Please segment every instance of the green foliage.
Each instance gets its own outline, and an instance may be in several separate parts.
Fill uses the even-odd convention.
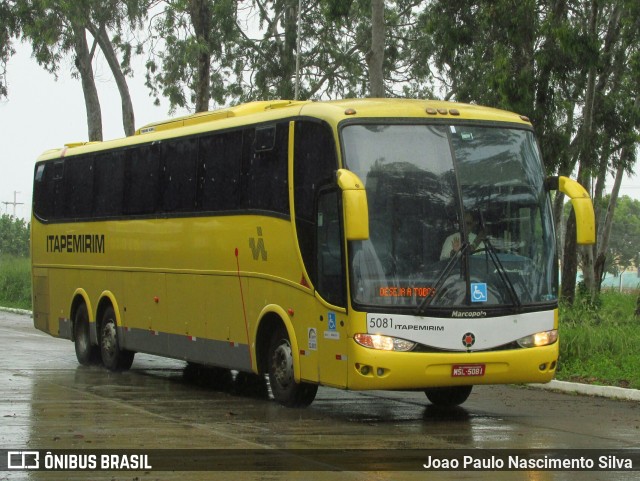
[[[0,306],[27,309],[31,309],[31,289],[30,262],[28,258],[5,255],[0,254]]]
[[[615,211],[611,236],[608,248],[606,271],[611,273],[616,276],[622,271],[629,269],[639,260],[637,258],[640,251],[640,245],[637,243],[640,238],[640,201],[632,199],[627,196],[620,197]],[[607,196],[601,203],[607,205],[609,200]]]
[[[0,217],[0,306],[30,309],[31,305],[31,285],[29,252],[30,236],[30,226],[23,220],[5,214]]]
[[[601,294],[598,304],[579,296],[573,305],[562,305],[560,309],[560,362],[557,374],[557,379],[585,382],[589,382],[626,387],[640,388],[640,372],[637,368],[640,363],[640,355],[637,350],[640,339],[640,323],[634,315],[637,294],[624,294],[612,291]]]
[[[15,18],[12,14],[9,4],[1,1],[0,6],[0,99],[7,96],[8,91],[6,75],[6,64],[8,60],[15,52],[11,42],[12,38],[15,34],[16,28]]]
[[[167,2],[164,12],[156,17],[147,66],[147,84],[158,101],[162,97],[168,98],[172,110],[178,107],[193,109],[201,82],[208,81],[210,98],[216,105],[278,98],[293,99],[296,82],[297,26],[298,0],[251,0],[244,2],[201,0],[192,3],[208,4],[211,37],[197,36],[198,29],[185,1]],[[323,0],[316,2],[302,2],[300,33],[300,99],[362,97],[370,94],[367,59],[371,49],[371,2],[367,0]],[[385,29],[387,36],[384,55],[385,86],[388,95],[431,96],[431,90],[426,80],[430,73],[423,58],[415,54],[415,46],[421,37],[414,21],[421,1],[415,0],[385,1]],[[198,69],[200,56],[208,56],[211,70],[208,80],[201,78]]]
[[[4,213],[0,218],[0,255],[9,255],[19,257],[29,257],[29,251],[30,227],[24,220],[15,218]]]
[[[233,76],[238,39],[235,28],[237,2],[230,0],[215,1],[211,0],[175,0],[166,3],[163,11],[153,19],[147,66],[146,83],[159,104],[160,95],[168,100],[172,111],[179,107],[189,107],[197,104],[197,94],[203,90],[207,100],[212,97],[216,103],[225,104],[225,86]],[[206,105],[197,110],[206,110]]]

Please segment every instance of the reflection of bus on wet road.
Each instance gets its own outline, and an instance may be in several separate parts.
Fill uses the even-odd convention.
[[[71,146],[43,153],[35,167],[32,242],[35,327],[54,335],[73,340],[80,363],[101,362],[114,371],[128,368],[139,351],[242,372],[268,374],[274,398],[287,406],[306,405],[313,401],[318,384],[351,389],[424,390],[432,403],[448,405],[464,402],[474,384],[545,382],[552,378],[557,364],[557,271],[554,233],[547,192],[557,188],[571,196],[578,218],[578,242],[593,242],[593,209],[584,189],[565,177],[546,179],[530,122],[519,115],[480,107],[440,102],[399,100],[346,100],[331,102],[259,102],[150,125],[125,139]],[[454,232],[460,237],[448,256],[442,257],[443,243]]]

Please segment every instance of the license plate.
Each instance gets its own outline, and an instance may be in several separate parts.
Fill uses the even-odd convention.
[[[485,364],[475,364],[473,365],[452,365],[452,377],[463,377],[484,376],[485,372]]]

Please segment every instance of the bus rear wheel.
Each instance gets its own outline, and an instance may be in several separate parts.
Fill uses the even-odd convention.
[[[293,355],[291,345],[288,334],[284,328],[280,327],[276,331],[272,337],[268,353],[268,373],[271,390],[275,400],[281,404],[288,407],[305,407],[311,404],[315,398],[317,392],[318,386],[314,384],[294,382]]]
[[[132,365],[134,356],[134,352],[121,349],[117,332],[116,316],[113,308],[110,305],[105,311],[103,317],[102,316],[100,343],[102,362],[106,368],[112,371],[121,371],[128,370]]]
[[[100,349],[95,345],[91,345],[88,311],[85,304],[81,304],[76,311],[73,324],[74,334],[74,341],[76,356],[79,363],[86,366],[100,363]]]
[[[465,402],[468,398],[472,390],[473,386],[452,386],[450,387],[440,387],[425,389],[425,393],[430,402],[435,405],[441,407],[452,407],[457,406]]]

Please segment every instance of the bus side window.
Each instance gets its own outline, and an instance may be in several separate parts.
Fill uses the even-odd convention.
[[[240,209],[240,174],[242,155],[242,130],[228,132],[212,134],[201,137],[199,141],[198,164],[198,187],[197,204],[200,211],[228,211]]]
[[[288,156],[288,122],[282,122],[275,125],[264,127],[245,129],[243,137],[243,171],[245,179],[243,186],[245,207],[249,209],[265,210],[289,215],[289,211],[287,174]]]
[[[301,120],[295,122],[294,171],[294,196],[296,229],[299,247],[306,270],[312,283],[316,285],[317,275],[316,271],[317,265],[315,250],[316,222],[315,210],[319,186],[335,183],[335,174],[337,167],[337,161],[336,148],[331,129],[327,124],[318,121],[306,120]]]
[[[60,197],[60,185],[62,181],[62,175],[64,166],[63,161],[58,161],[54,162],[45,162],[37,165],[34,182],[34,212],[37,217],[43,220],[51,220],[56,218],[56,204],[62,206],[62,200]],[[58,207],[58,211],[61,211],[61,207]]]
[[[127,153],[128,158],[127,167],[127,174],[125,178],[125,214],[135,215],[150,214],[155,212],[158,205],[160,166],[159,159],[159,146],[151,144],[132,150]]]
[[[198,151],[198,138],[191,138],[171,141],[161,144],[161,152],[163,176],[162,201],[162,212],[191,212],[195,210],[196,200],[196,175]]]
[[[125,152],[120,150],[112,152],[97,154],[94,159],[94,195],[93,215],[95,218],[116,217],[121,216],[123,212],[124,170]]]
[[[65,160],[64,191],[64,216],[66,219],[91,217],[92,212],[92,207],[94,180],[93,161],[92,156],[85,155],[77,157],[70,157]]]
[[[340,216],[340,191],[332,189],[321,192],[318,198],[316,238],[317,252],[317,289],[319,293],[326,301],[337,306],[343,306],[345,302],[345,292],[343,250]]]

